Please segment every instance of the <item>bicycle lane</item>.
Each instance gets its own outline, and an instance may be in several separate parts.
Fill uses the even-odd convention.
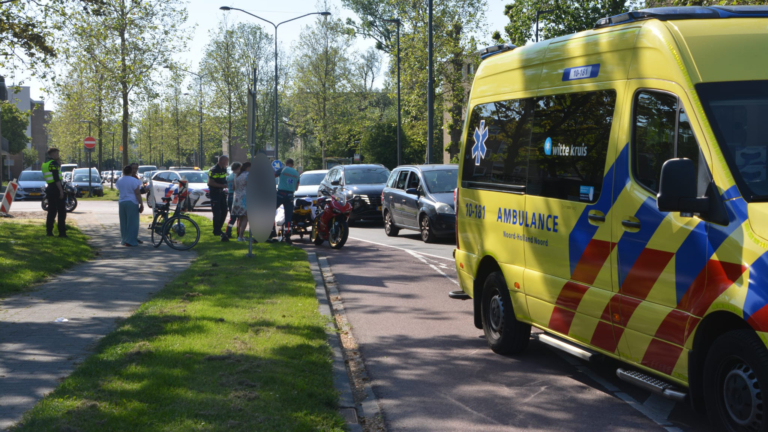
[[[55,388],[60,380],[70,374],[78,364],[90,354],[90,350],[98,340],[113,330],[118,319],[128,316],[154,293],[188,267],[195,256],[193,252],[180,252],[172,250],[164,245],[157,249],[151,247],[145,224],[140,227],[140,238],[144,238],[145,244],[134,248],[120,247],[120,231],[117,219],[117,202],[113,206],[85,206],[68,215],[89,238],[98,255],[92,260],[76,266],[40,285],[30,292],[0,300],[0,430],[10,427],[40,399]],[[66,318],[66,322],[57,322],[57,318]]]

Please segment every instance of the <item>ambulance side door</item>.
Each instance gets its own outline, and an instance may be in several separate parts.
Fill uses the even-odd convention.
[[[594,86],[568,89],[572,93],[537,96],[528,170],[525,211],[523,217],[526,266],[525,281],[529,309],[534,323],[579,341],[602,349],[615,346],[611,321],[604,311],[613,295],[611,271],[612,183],[621,110],[617,109],[624,89],[623,83],[618,91],[612,85],[600,84],[597,90]]]
[[[687,356],[683,354],[690,314],[686,310],[687,292],[697,279],[706,278],[707,246],[707,223],[696,216],[658,211],[656,199],[658,192],[662,165],[671,158],[689,158],[696,164],[700,196],[704,194],[711,179],[706,161],[699,147],[683,102],[679,96],[686,94],[676,84],[651,80],[631,81],[627,99],[631,106],[629,142],[623,150],[629,152],[628,168],[623,176],[615,176],[614,189],[618,195],[614,208],[613,234],[616,245],[615,286],[619,287],[619,295],[612,300],[611,308],[616,338],[622,339],[623,357],[657,371],[683,379],[687,376]]]

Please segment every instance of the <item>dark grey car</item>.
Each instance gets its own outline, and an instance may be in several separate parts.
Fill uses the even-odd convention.
[[[439,237],[453,237],[455,233],[455,213],[453,199],[453,191],[457,187],[458,165],[415,165],[413,166],[400,166],[392,172],[383,193],[382,214],[385,225],[385,231],[388,236],[396,236],[400,229],[420,230],[423,242],[433,242]]]
[[[328,172],[318,188],[318,196],[330,196],[338,190],[351,191],[354,195],[352,202],[353,209],[349,221],[351,223],[358,220],[381,220],[381,199],[383,190],[390,172],[384,165],[370,164],[358,164],[356,165],[342,165],[331,168]]]

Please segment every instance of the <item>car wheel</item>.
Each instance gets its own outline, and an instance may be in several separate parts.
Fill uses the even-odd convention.
[[[483,328],[488,345],[495,352],[499,354],[517,354],[523,352],[528,344],[531,332],[531,326],[517,320],[515,314],[508,288],[501,271],[490,273],[484,284],[483,295],[481,302],[481,309]]]
[[[422,215],[420,222],[421,235],[422,239],[425,243],[431,243],[435,242],[437,236],[435,234],[431,227],[430,218],[426,215]]]
[[[394,225],[391,215],[389,211],[385,211],[384,220],[384,229],[386,235],[392,237],[397,236],[399,232],[399,228]]]
[[[763,395],[762,391],[768,389],[768,349],[753,330],[737,330],[725,334],[717,338],[709,350],[704,367],[704,399],[709,416],[715,430],[734,432],[751,431],[768,431],[768,418],[764,399],[768,394]]]

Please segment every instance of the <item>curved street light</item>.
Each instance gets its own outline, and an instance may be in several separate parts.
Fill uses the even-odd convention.
[[[330,16],[331,12],[315,12],[302,15],[276,24],[268,20],[241,9],[226,6],[222,6],[218,9],[225,11],[229,11],[234,10],[239,11],[270,24],[274,27],[275,51],[274,55],[275,67],[275,74],[274,97],[275,101],[274,132],[274,158],[279,160],[278,153],[278,54],[277,31],[279,26],[286,23],[297,20],[304,17],[312,15]]]

